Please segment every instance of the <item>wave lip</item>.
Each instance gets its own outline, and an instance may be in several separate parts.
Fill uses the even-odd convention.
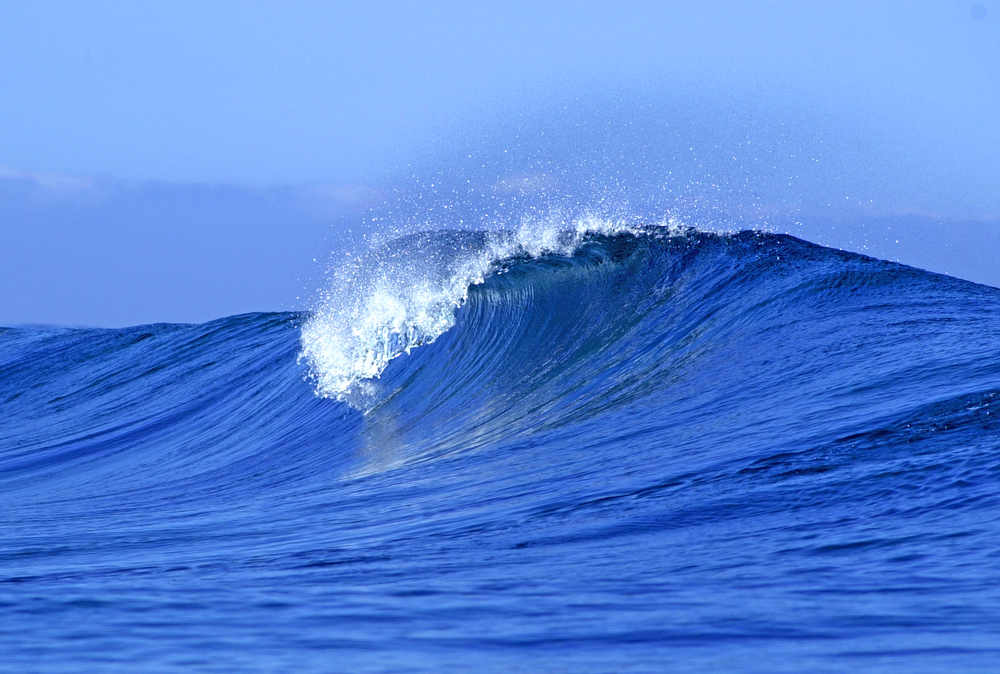
[[[524,223],[517,231],[436,231],[404,236],[343,261],[330,271],[330,285],[310,318],[303,324],[301,359],[308,363],[317,394],[359,405],[366,396],[366,381],[378,378],[392,359],[433,341],[455,325],[455,312],[467,301],[469,289],[518,260],[537,258],[546,255],[571,256],[589,236],[637,231],[637,224],[586,216],[561,227],[556,223]],[[683,228],[672,221],[659,229],[676,232]]]

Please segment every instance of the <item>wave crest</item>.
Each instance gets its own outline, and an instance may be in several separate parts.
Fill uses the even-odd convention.
[[[455,311],[467,301],[469,289],[518,260],[537,258],[547,255],[571,256],[589,236],[619,234],[644,229],[633,222],[587,217],[560,226],[554,223],[525,223],[516,231],[469,232],[465,231],[426,232],[400,237],[357,256],[348,257],[330,271],[330,286],[320,299],[319,306],[302,326],[300,358],[307,363],[318,395],[353,403],[365,391],[364,381],[378,378],[390,361],[418,346],[431,342],[455,325]],[[673,231],[685,229],[677,221],[669,221],[656,228]]]

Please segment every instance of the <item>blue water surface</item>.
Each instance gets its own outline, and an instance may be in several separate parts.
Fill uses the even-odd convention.
[[[1000,664],[1000,290],[771,234],[648,231],[588,236],[572,254],[511,257],[470,290],[451,330],[395,359],[355,397],[318,396],[299,342],[304,314],[251,314],[196,325],[151,325],[118,330],[33,328],[0,330],[0,670],[14,672],[334,672],[995,672]]]

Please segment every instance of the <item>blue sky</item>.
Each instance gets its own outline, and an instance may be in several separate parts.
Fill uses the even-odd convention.
[[[1000,2],[980,2],[270,2],[0,2],[0,255],[0,324],[36,322],[111,325],[153,321],[204,320],[239,311],[297,308],[320,281],[323,257],[345,227],[364,221],[385,195],[469,176],[488,181],[535,172],[561,176],[563,193],[600,180],[624,182],[635,192],[668,182],[699,196],[813,239],[998,284],[1000,277],[984,251],[996,241],[1000,205]]]

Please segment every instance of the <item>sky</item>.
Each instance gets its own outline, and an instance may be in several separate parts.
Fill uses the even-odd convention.
[[[0,326],[33,323],[112,326],[161,321],[203,321],[245,311],[303,309],[320,284],[327,255],[353,230],[394,217],[408,203],[461,199],[455,186],[471,181],[494,187],[512,179],[548,185],[564,199],[584,199],[611,186],[634,204],[707,203],[721,217],[1000,286],[1000,72],[1000,0],[901,2],[349,2],[0,2],[0,308]]]

